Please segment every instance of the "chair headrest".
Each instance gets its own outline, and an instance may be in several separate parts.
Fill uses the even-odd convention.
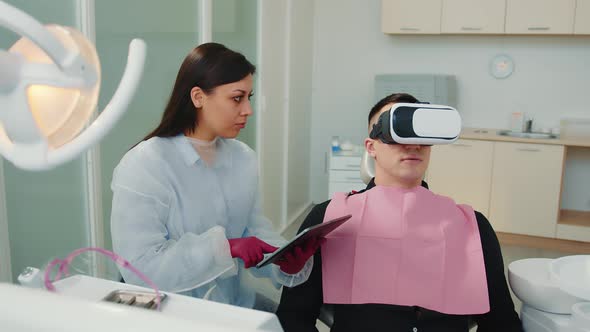
[[[361,161],[360,170],[360,176],[362,180],[365,184],[368,184],[374,176],[375,173],[374,168],[374,158],[368,154],[369,153],[365,150],[362,157]]]

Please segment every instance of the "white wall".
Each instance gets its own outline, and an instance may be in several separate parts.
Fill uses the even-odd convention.
[[[288,178],[287,187],[287,204],[286,211],[287,223],[293,222],[308,206],[311,202],[309,194],[310,162],[310,146],[311,142],[309,134],[311,122],[311,91],[313,56],[313,14],[314,0],[290,0],[291,6],[290,14],[289,97],[289,113],[288,117],[289,131],[287,169]]]
[[[575,37],[475,36],[392,36],[380,32],[380,0],[323,0],[315,2],[315,47],[312,110],[311,196],[315,203],[327,199],[327,173],[325,169],[325,156],[331,136],[349,137],[355,144],[361,144],[366,134],[366,120],[369,109],[375,104],[373,85],[374,75],[386,73],[430,73],[455,75],[458,83],[458,108],[462,114],[465,126],[495,128],[508,128],[509,114],[516,110],[526,111],[534,116],[536,127],[558,127],[560,117],[590,117],[590,104],[586,101],[590,88],[590,37],[584,36]],[[493,56],[500,53],[510,54],[515,63],[515,70],[511,77],[502,81],[489,76],[488,65]],[[563,205],[572,208],[590,210],[590,194],[585,186],[566,186],[565,198],[577,197],[579,202],[564,199]],[[568,170],[574,170],[576,174],[568,174],[568,178],[580,178],[589,183],[590,153],[589,149],[576,153],[576,160],[586,161],[586,166],[568,164]]]
[[[260,103],[260,140],[257,145],[260,155],[260,167],[262,206],[264,213],[274,224],[277,229],[283,226],[282,200],[284,187],[282,174],[285,161],[283,159],[283,148],[285,105],[286,98],[284,84],[284,76],[286,72],[286,46],[285,42],[286,26],[284,22],[287,12],[287,0],[261,0],[259,4],[259,18],[261,26],[259,31],[260,47],[259,57],[260,65],[259,69]]]
[[[303,213],[311,202],[309,191],[310,142],[309,135],[311,104],[312,68],[313,0],[261,0],[260,4],[260,48],[259,52],[260,66],[259,82],[260,90],[260,140],[258,146],[260,157],[261,191],[264,214],[272,220],[277,229],[282,230]]]

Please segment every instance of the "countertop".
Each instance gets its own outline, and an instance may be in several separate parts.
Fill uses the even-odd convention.
[[[356,147],[351,150],[345,150],[335,151],[337,152],[332,151],[331,153],[333,157],[362,157],[364,151],[364,147],[360,146],[359,146],[357,147]]]
[[[502,129],[474,128],[463,128],[459,138],[464,139],[480,140],[493,141],[501,141],[508,142],[527,143],[557,145],[576,147],[590,147],[590,137],[561,137],[553,139],[539,139],[523,138],[498,135],[497,132]]]

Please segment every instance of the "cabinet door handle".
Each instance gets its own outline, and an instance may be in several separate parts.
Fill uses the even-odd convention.
[[[346,167],[355,168],[360,168],[360,163],[358,164],[347,164]]]
[[[525,152],[540,152],[540,149],[534,148],[518,148],[517,150]]]
[[[467,31],[480,31],[484,29],[481,27],[474,27],[464,26],[460,28],[462,29],[460,30]]]
[[[418,31],[422,30],[420,28],[410,27],[401,27],[400,30],[403,31]]]
[[[528,30],[531,31],[546,31],[550,30],[550,27],[528,27]]]
[[[451,146],[458,147],[472,147],[472,145],[460,143],[454,143],[456,144],[451,144]]]

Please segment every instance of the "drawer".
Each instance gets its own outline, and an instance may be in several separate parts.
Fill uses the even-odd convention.
[[[329,174],[329,181],[332,182],[337,182],[358,183],[362,183],[362,179],[360,177],[360,169],[358,170],[331,170]]]
[[[335,157],[333,156],[330,160],[330,169],[337,170],[360,170],[361,157],[351,156],[339,156]]]

